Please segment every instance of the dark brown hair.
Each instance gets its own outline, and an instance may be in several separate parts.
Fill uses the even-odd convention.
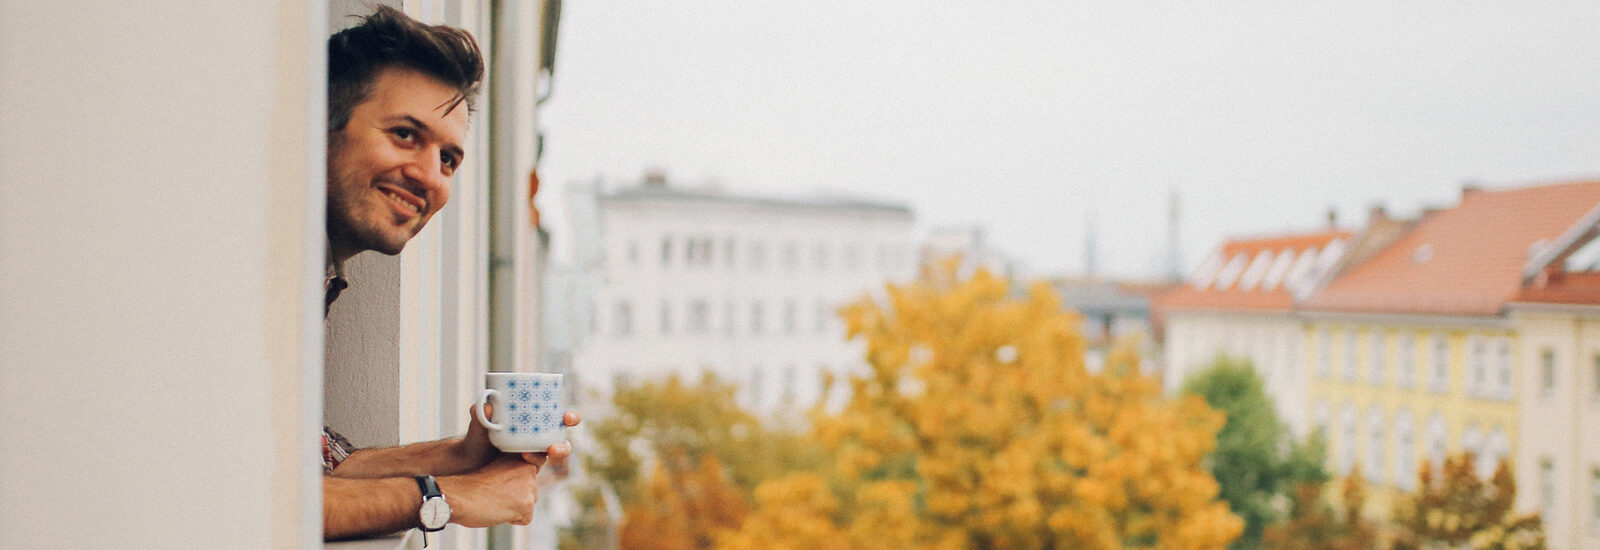
[[[411,69],[439,80],[457,91],[457,95],[448,106],[446,113],[463,103],[472,111],[484,70],[482,55],[474,38],[464,30],[447,26],[424,24],[389,6],[380,6],[359,25],[335,33],[328,41],[328,129],[330,133],[342,130],[348,122],[355,107],[368,98],[377,75],[384,69],[394,67]]]

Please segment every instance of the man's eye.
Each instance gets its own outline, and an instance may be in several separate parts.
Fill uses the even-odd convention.
[[[398,127],[391,130],[391,133],[397,138],[403,141],[414,141],[417,135],[413,129],[404,127]]]
[[[447,154],[441,154],[441,165],[447,174],[453,173],[460,163],[459,159],[452,155],[445,153]]]

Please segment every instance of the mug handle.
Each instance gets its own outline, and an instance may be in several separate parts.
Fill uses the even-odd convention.
[[[486,389],[483,393],[481,398],[474,405],[473,410],[479,422],[491,431],[497,431],[506,429],[503,425],[494,423],[488,420],[484,413],[484,405],[491,397],[500,393],[493,389]]]

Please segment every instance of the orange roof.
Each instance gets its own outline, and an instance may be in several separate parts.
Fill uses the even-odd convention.
[[[1600,272],[1572,272],[1561,273],[1542,285],[1528,285],[1512,301],[1530,303],[1576,304],[1585,305],[1600,305]]]
[[[1155,306],[1160,309],[1196,309],[1215,310],[1286,311],[1293,309],[1294,298],[1290,291],[1290,278],[1309,269],[1313,261],[1328,244],[1350,236],[1347,231],[1333,230],[1320,232],[1228,241],[1201,266],[1186,284],[1156,298]],[[1296,268],[1303,261],[1307,267]]]
[[[1523,266],[1528,262],[1530,247],[1540,240],[1555,238],[1600,202],[1600,180],[1503,190],[1468,190],[1457,207],[1428,216],[1411,232],[1364,263],[1349,268],[1305,304],[1305,310],[1330,311],[1462,315],[1495,315],[1520,292]]]

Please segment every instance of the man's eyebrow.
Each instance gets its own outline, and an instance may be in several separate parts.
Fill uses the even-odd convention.
[[[418,128],[419,131],[430,136],[435,135],[432,128],[420,119],[410,115],[399,115],[391,118],[398,118]],[[442,148],[446,151],[451,153],[457,157],[464,157],[464,150],[459,146],[455,144],[445,144]]]

